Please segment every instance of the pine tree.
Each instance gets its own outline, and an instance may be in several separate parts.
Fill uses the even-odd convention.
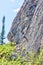
[[[2,28],[1,37],[1,44],[5,43],[4,42],[5,36],[4,38],[5,32],[5,16],[3,16],[2,24]]]

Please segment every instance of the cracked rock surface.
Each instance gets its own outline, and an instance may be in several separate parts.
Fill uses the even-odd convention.
[[[14,19],[12,23],[12,24],[9,34],[8,32],[8,36],[7,36],[9,41],[13,42],[17,42],[15,43],[19,45],[20,44],[21,44],[25,47],[27,51],[30,51],[37,52],[39,48],[41,48],[43,45],[43,41],[42,43],[43,39],[43,0],[25,0],[23,4],[20,9],[20,10],[17,14],[17,15]]]

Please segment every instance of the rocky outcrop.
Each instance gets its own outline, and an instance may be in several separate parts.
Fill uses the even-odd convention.
[[[41,43],[43,38],[43,0],[25,0],[20,10],[17,15],[14,19],[12,25],[12,26],[8,35],[8,40],[12,42],[16,42],[17,44],[21,44],[25,47],[27,51],[30,51],[37,52],[39,48],[43,45],[43,43]]]

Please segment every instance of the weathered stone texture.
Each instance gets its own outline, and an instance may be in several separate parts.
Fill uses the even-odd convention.
[[[13,21],[12,26],[8,35],[8,40],[12,42],[16,42],[17,44],[20,43],[18,44],[22,43],[26,49],[26,50],[31,51],[37,52],[37,51],[43,44],[42,42],[41,44],[41,41],[43,37],[43,0],[25,0],[20,10],[17,15]]]

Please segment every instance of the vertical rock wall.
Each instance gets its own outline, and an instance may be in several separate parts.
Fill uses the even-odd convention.
[[[30,51],[37,52],[37,51],[41,46],[42,45],[41,42],[43,35],[43,0],[25,0],[22,6],[21,7],[20,11],[18,12],[16,17],[15,17],[13,21],[12,26],[8,35],[8,40],[12,42],[17,42],[15,43],[20,44],[24,45],[25,49],[26,47],[26,50]]]

